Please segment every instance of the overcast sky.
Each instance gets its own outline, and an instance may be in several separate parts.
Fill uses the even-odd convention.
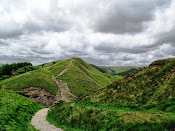
[[[65,59],[75,57],[79,57],[85,60],[86,62],[98,65],[115,66],[146,66],[155,60],[165,58],[175,57],[175,0],[85,0],[87,1],[81,0],[0,0],[0,63],[9,63],[23,61],[30,61],[35,65],[60,59]]]

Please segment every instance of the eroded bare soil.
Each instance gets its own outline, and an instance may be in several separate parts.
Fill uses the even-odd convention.
[[[21,89],[18,91],[17,92],[22,95],[29,98],[30,99],[38,103],[39,103],[45,107],[49,107],[53,106],[57,103],[60,103],[60,97],[53,95],[55,94],[50,93],[46,90],[41,88],[35,87],[28,87],[30,88]]]

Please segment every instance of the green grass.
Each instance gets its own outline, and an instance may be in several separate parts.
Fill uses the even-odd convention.
[[[8,79],[1,82],[0,83],[3,87],[4,88],[17,90],[29,87],[38,87],[43,88],[54,94],[56,94],[58,88],[57,87],[55,84],[54,80],[52,78],[51,74],[48,72],[42,69],[36,71],[34,71],[30,73],[26,74],[19,75]]]
[[[53,68],[52,72],[56,75],[63,69],[66,67],[70,67],[70,69],[65,73],[61,76],[60,76],[56,79],[60,79],[64,81],[68,84],[70,91],[74,93],[76,95],[80,97],[92,94],[96,92],[97,90],[102,88],[110,84],[114,81],[123,78],[121,77],[114,76],[116,77],[114,77],[109,74],[103,73],[102,73],[85,62],[81,59],[77,58],[74,58],[60,63],[60,65],[54,68]]]
[[[167,130],[174,129],[175,127],[174,122],[175,124],[175,113],[169,112],[164,112],[160,110],[155,109],[151,110],[140,109],[140,110],[136,108],[136,109],[129,107],[125,107],[113,105],[109,106],[93,104],[93,103],[89,104],[89,102],[77,102],[75,103],[63,104],[59,104],[56,108],[51,110],[47,116],[47,120],[53,124],[59,127],[63,126],[68,128],[68,130],[85,130],[90,131],[99,130],[103,131],[110,130],[125,130],[129,131],[131,130],[135,131],[160,130]]]
[[[110,85],[105,88],[101,88],[98,92],[93,95],[88,96],[82,100],[73,103],[63,104],[58,104],[56,108],[50,111],[47,117],[48,120],[55,125],[59,126],[63,126],[69,128],[68,130],[103,130],[112,130],[141,131],[156,130],[154,131],[162,130],[160,131],[175,130],[175,59],[166,59],[154,62],[148,67],[140,68],[124,77],[123,79],[116,81]]]
[[[71,67],[70,68],[66,73],[56,79],[61,79],[67,83],[71,92],[80,97],[82,97],[86,96],[95,92],[99,89],[103,88],[108,85],[112,83],[114,81],[123,78],[119,76],[112,76],[109,74],[105,73],[101,73],[100,71],[93,67],[88,64],[81,59],[79,58],[71,58],[73,59],[63,60],[59,60],[44,64],[43,67],[41,65],[38,70],[29,72],[27,73],[18,75],[2,81],[0,83],[3,87],[4,88],[10,89],[17,90],[29,87],[38,87],[43,88],[54,94],[56,94],[56,93],[58,89],[52,77],[51,73],[52,73],[56,76],[64,69],[67,67]]]
[[[55,60],[57,61],[53,61],[48,63],[43,64],[43,67],[42,66],[41,64],[40,66],[41,68],[46,68],[47,67],[54,66],[61,62],[63,60]]]
[[[36,129],[30,124],[30,120],[35,113],[40,109],[44,107],[40,106],[36,103],[18,94],[8,91],[4,89],[0,89],[0,130],[5,131],[5,130],[10,131],[33,131]]]
[[[104,90],[102,92],[98,92],[91,100],[94,102],[101,103],[105,103],[107,102],[115,104],[135,104],[142,105],[147,103],[156,102],[160,102],[163,100],[168,100],[175,97],[175,91],[174,93],[175,87],[175,59],[169,61],[169,59],[167,60],[164,60],[167,64],[159,66],[153,66],[141,68],[137,69],[136,71],[129,74],[123,79],[119,81],[117,81],[110,85]]]

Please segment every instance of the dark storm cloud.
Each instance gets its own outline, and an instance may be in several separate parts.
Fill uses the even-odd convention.
[[[130,1],[126,0],[122,0],[121,2],[117,1],[111,2],[113,5],[109,11],[102,17],[96,25],[97,26],[96,30],[100,32],[113,33],[135,33],[143,31],[146,27],[145,21],[146,22],[151,21],[154,17],[154,9],[155,11],[158,7],[168,5],[170,1],[164,0],[141,0],[143,1],[137,0]]]

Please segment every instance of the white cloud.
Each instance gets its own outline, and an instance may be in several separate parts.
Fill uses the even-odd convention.
[[[139,1],[141,0],[125,1],[113,0],[109,1],[105,0],[91,0],[87,1],[77,0],[72,1],[68,0],[19,0],[14,1],[10,0],[0,0],[0,60],[3,62],[30,61],[36,64],[53,60],[74,57],[80,57],[91,63],[99,65],[113,65],[118,66],[123,65],[140,66],[147,65],[154,60],[169,57],[175,56],[174,50],[175,46],[175,41],[174,37],[175,29],[175,19],[174,17],[175,1],[168,2],[164,0],[147,0]]]

